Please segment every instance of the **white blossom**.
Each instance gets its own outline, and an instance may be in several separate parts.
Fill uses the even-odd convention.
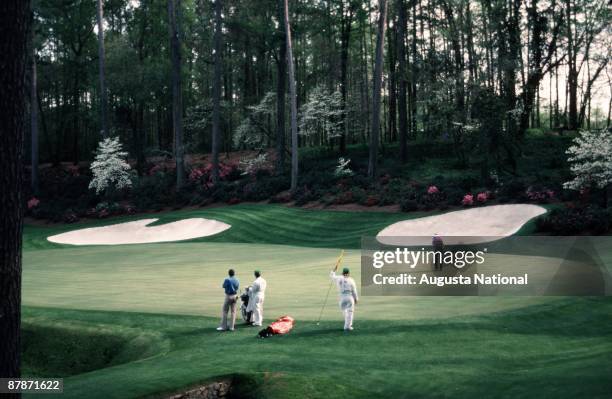
[[[243,171],[242,175],[255,174],[258,170],[263,169],[267,166],[268,162],[266,153],[261,153],[257,157],[249,159],[243,159],[239,161],[240,167]]]
[[[312,90],[308,96],[308,101],[302,106],[300,115],[299,126],[301,135],[309,135],[321,133],[329,139],[340,136],[341,132],[342,108],[342,102],[341,93],[337,91],[330,93],[321,86],[317,86]]]
[[[351,161],[349,158],[345,159],[341,157],[340,156],[338,164],[335,169],[334,174],[337,177],[353,176],[353,172],[348,166]]]
[[[237,148],[243,145],[250,148],[264,148],[268,138],[272,134],[268,130],[268,121],[272,119],[276,111],[276,96],[274,92],[268,92],[258,104],[253,106],[248,107],[250,114],[246,116],[238,126],[234,135],[234,144]]]
[[[92,163],[90,167],[93,177],[89,185],[89,189],[95,189],[97,195],[110,188],[120,189],[130,187],[132,183],[130,179],[130,165],[126,162],[127,152],[122,151],[122,145],[117,137],[103,139],[99,144],[95,159]]]
[[[581,131],[578,136],[573,141],[574,144],[567,150],[568,160],[571,164],[571,170],[575,178],[572,180],[564,183],[564,188],[578,190],[594,185],[600,188],[604,188],[612,182],[612,134],[606,130],[602,131]]]

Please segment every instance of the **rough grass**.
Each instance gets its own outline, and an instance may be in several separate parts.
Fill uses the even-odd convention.
[[[234,378],[237,397],[270,398],[298,397],[303,398],[443,397],[466,398],[484,397],[519,398],[607,398],[612,388],[609,370],[612,365],[612,325],[609,321],[612,303],[609,299],[565,299],[552,303],[487,315],[453,317],[443,320],[385,321],[358,320],[353,334],[343,334],[338,322],[324,321],[319,325],[298,321],[294,330],[288,335],[264,340],[256,339],[254,328],[244,327],[231,334],[214,332],[217,320],[211,318],[114,312],[90,312],[50,309],[25,308],[25,320],[36,319],[41,322],[72,323],[90,328],[102,325],[120,330],[127,328],[160,335],[169,342],[169,350],[148,358],[69,377],[65,381],[65,398],[143,397],[175,392],[182,387],[226,377]],[[51,342],[43,341],[51,351],[57,350]],[[67,363],[71,357],[61,356]]]

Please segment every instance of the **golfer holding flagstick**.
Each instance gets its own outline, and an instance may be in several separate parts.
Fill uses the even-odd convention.
[[[343,250],[335,266],[330,273],[330,277],[333,283],[335,283],[339,293],[339,305],[344,317],[344,331],[353,331],[353,325],[354,308],[358,301],[358,295],[355,281],[350,275],[350,271],[348,267],[343,268],[342,276],[337,276],[336,272],[344,256],[344,252]]]

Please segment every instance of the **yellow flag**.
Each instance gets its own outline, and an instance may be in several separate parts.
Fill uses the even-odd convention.
[[[337,270],[343,259],[343,257],[345,252],[346,251],[342,250],[340,255],[337,261],[333,270],[334,272],[337,271]]]

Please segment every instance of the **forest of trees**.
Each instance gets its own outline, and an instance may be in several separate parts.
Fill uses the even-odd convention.
[[[342,154],[350,144],[369,143],[374,157],[379,143],[399,143],[399,157],[407,159],[406,143],[412,140],[461,139],[461,135],[478,125],[488,143],[499,146],[512,158],[512,141],[520,140],[528,128],[570,130],[606,127],[610,122],[610,9],[606,0],[396,0],[392,1],[334,0],[248,0],[34,0],[32,77],[37,79],[31,98],[33,125],[33,162],[88,161],[103,135],[120,135],[141,173],[145,156],[167,154],[183,164],[184,153],[212,152],[217,160],[219,152],[245,148],[276,148],[278,169],[282,169],[291,150],[291,109],[287,73],[294,68],[299,146],[329,146]],[[292,37],[292,63],[287,63],[287,37]],[[314,116],[318,124],[308,125],[309,112],[320,112]]]

